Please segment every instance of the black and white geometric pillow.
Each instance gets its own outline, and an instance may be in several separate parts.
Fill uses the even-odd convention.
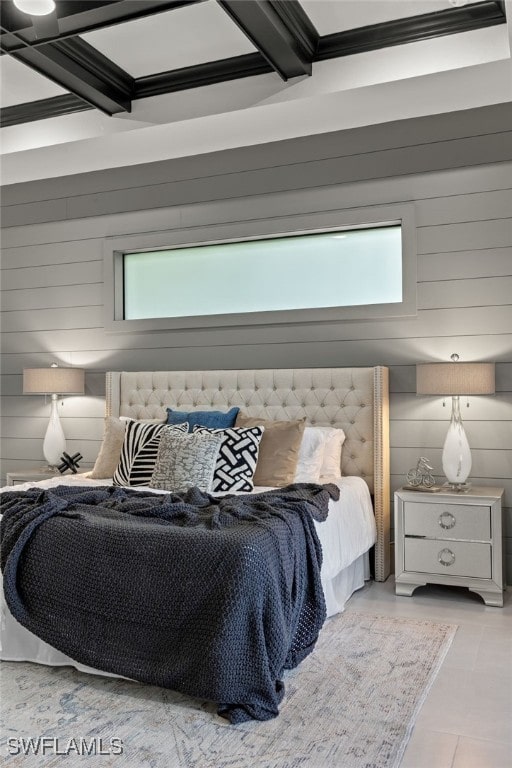
[[[247,428],[228,428],[220,430],[213,430],[195,426],[193,432],[200,432],[221,433],[223,438],[220,446],[214,473],[212,488],[213,492],[253,491],[253,478],[257,463],[260,443],[264,430],[263,426]]]
[[[174,430],[185,434],[188,429],[187,424],[170,426],[165,424],[151,424],[128,420],[119,462],[113,477],[113,484],[121,486],[136,486],[149,485],[153,472],[157,457],[161,434],[163,430]]]

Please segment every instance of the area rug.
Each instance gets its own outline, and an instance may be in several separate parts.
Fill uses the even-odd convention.
[[[70,668],[51,668],[28,663],[2,663],[2,733],[1,753],[6,765],[51,768],[64,763],[66,767],[135,766],[154,768],[397,768],[404,751],[415,719],[455,634],[456,626],[430,622],[364,614],[350,611],[326,622],[314,652],[298,668],[285,676],[286,693],[278,719],[233,726],[216,715],[214,705],[161,689],[123,680],[87,675]]]

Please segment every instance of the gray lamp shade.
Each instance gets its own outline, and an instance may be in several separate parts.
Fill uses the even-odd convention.
[[[69,368],[51,367],[53,368],[35,369],[24,369],[23,374],[23,394],[84,394],[84,370],[77,368]]]
[[[432,363],[416,365],[416,391],[418,395],[447,395],[451,396],[470,395],[487,395],[495,393],[495,363],[479,363],[475,362],[469,363],[451,362],[449,363]]]

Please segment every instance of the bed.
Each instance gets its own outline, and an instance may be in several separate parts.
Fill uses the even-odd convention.
[[[338,476],[323,477],[321,481],[339,490],[339,499],[329,499],[329,513],[325,522],[314,522],[323,552],[321,582],[328,617],[341,611],[351,594],[370,577],[369,551],[373,547],[374,579],[384,581],[390,572],[389,519],[388,370],[379,365],[371,368],[303,369],[215,371],[109,372],[106,378],[106,417],[145,421],[164,421],[168,408],[188,411],[238,408],[247,418],[278,422],[304,419],[312,427],[333,427],[345,433]],[[2,606],[2,660],[29,661],[51,665],[72,665],[81,670],[98,674],[111,674],[81,662],[46,643],[15,620],[3,601]],[[99,480],[84,476],[64,476],[41,482],[38,486],[50,488],[65,485],[72,487],[107,487],[112,483],[108,478]],[[255,487],[254,493],[268,493],[270,489]]]

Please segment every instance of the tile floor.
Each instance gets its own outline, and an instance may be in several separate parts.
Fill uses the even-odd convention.
[[[480,597],[460,588],[430,586],[418,588],[412,597],[399,597],[394,594],[394,582],[392,576],[384,583],[372,582],[353,596],[346,610],[357,610],[411,618],[424,618],[458,625],[457,633],[418,717],[413,733],[399,768],[512,768],[512,587],[507,590],[504,608],[486,607]]]

